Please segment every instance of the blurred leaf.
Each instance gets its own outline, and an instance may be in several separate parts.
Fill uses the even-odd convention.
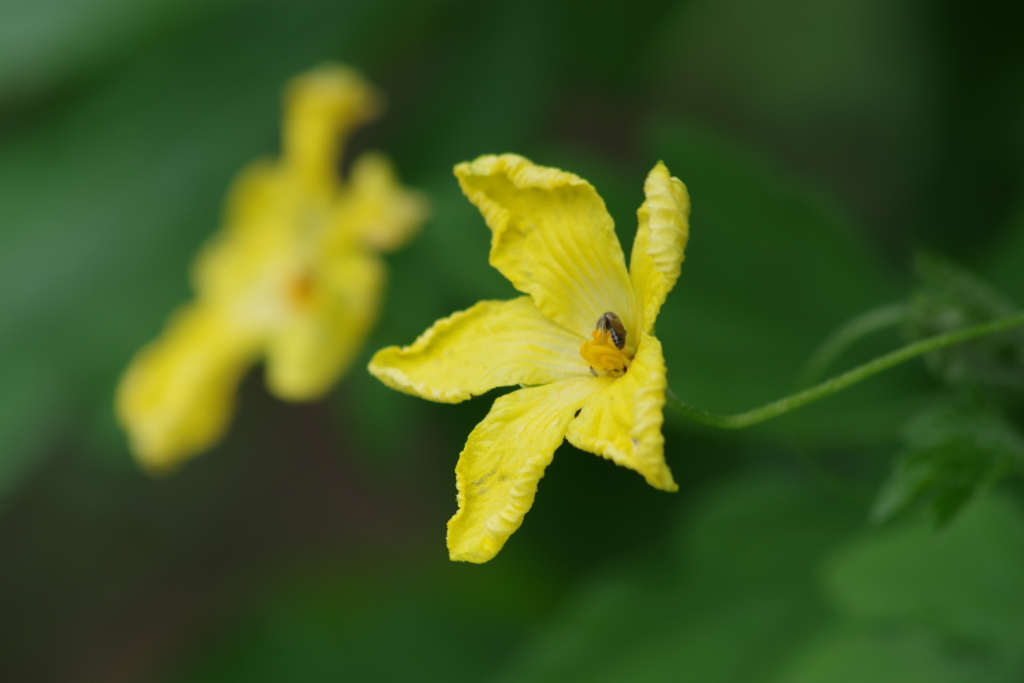
[[[691,236],[681,278],[658,321],[659,337],[682,359],[687,397],[719,405],[729,401],[736,408],[749,408],[789,388],[804,356],[845,319],[893,298],[894,289],[877,263],[840,215],[810,189],[799,186],[741,152],[700,131],[673,123],[656,129],[651,147],[688,186],[693,206]]]
[[[35,0],[31,2],[0,2],[0,102],[6,99],[38,93],[56,85],[61,78],[82,73],[137,45],[142,37],[148,37],[187,17],[217,9],[237,0],[221,0],[217,2],[201,2],[197,0],[151,0],[144,2],[129,0],[92,0],[85,2],[70,0]]]
[[[914,259],[915,270],[922,282],[908,309],[908,329],[914,340],[988,322],[1014,314],[1018,308],[990,285],[974,274],[936,255],[920,253]],[[1024,390],[1024,330],[1016,329],[968,343],[956,345],[928,355],[926,360],[930,368],[949,384],[969,386],[979,384]]]
[[[693,205],[690,240],[680,279],[658,319],[657,330],[665,348],[673,391],[687,402],[720,413],[750,409],[789,393],[800,368],[816,347],[846,319],[898,297],[889,278],[840,213],[813,191],[700,130],[668,122],[653,131],[650,147],[688,187]],[[807,418],[806,431],[827,442],[850,444],[852,439],[889,438],[897,426],[889,402],[901,381],[899,374],[889,373],[823,404],[818,415],[867,404],[876,410],[872,417],[861,413],[855,430],[842,428],[841,422]],[[757,429],[760,434],[794,429],[794,421],[777,421]]]
[[[506,673],[494,679],[502,683],[564,681],[652,683],[662,681],[824,683],[1010,682],[1024,668],[1024,585],[1024,521],[1016,508],[1003,500],[982,499],[939,536],[921,522],[869,535],[850,543],[854,512],[794,484],[757,480],[730,484],[698,508],[686,525],[676,565],[656,570],[648,558],[603,573],[573,595],[553,623],[536,635]],[[823,593],[818,580],[823,562],[826,567]]]
[[[391,557],[375,566],[373,562],[358,570],[329,567],[298,572],[238,608],[205,643],[166,680],[182,683],[282,683],[315,683],[337,681],[383,683],[480,681],[522,636],[523,627],[550,595],[548,579],[537,566],[471,567],[463,565],[426,563]]]
[[[5,359],[0,366],[0,376],[4,377],[0,385],[0,506],[30,470],[35,457],[47,442],[53,440],[58,435],[52,433],[51,417],[66,405],[67,397],[61,394],[61,383],[52,371],[43,366],[30,363],[21,358]]]
[[[879,492],[872,514],[877,521],[887,520],[921,499],[926,500],[937,526],[945,526],[979,493],[1010,474],[1024,470],[1024,440],[1012,427],[990,409],[979,406],[944,405],[929,409],[919,414],[906,425],[903,437],[905,445],[899,455],[894,470]]]
[[[1018,204],[1009,222],[1005,227],[1003,239],[990,250],[988,261],[983,270],[986,276],[991,278],[1004,291],[1017,302],[1024,302],[1024,277],[1020,276],[1024,268],[1024,188],[1019,188],[1018,193]],[[1020,124],[1022,147],[1024,147],[1024,113],[1022,113],[1022,120]]]
[[[715,126],[770,152],[773,157],[802,169],[837,196],[884,240],[901,233],[907,220],[905,197],[917,191],[932,162],[940,108],[936,106],[935,63],[928,59],[930,39],[919,3],[889,0],[835,0],[826,4],[810,0],[692,0],[679,4],[676,16],[658,40],[660,48],[649,68],[658,77],[653,81],[662,99],[688,118]]]
[[[429,36],[429,40],[443,43],[444,49],[430,53],[430,61],[418,65],[420,81],[429,74],[429,93],[422,93],[395,147],[415,152],[414,168],[426,168],[433,174],[443,171],[448,177],[454,164],[486,154],[510,151],[527,154],[526,144],[540,132],[555,93],[557,50],[561,38],[550,21],[550,3],[540,0],[525,0],[512,3],[467,3],[458,8],[456,22],[443,17],[438,20],[438,34]]]
[[[1000,498],[984,498],[969,507],[941,535],[934,532],[922,521],[878,533],[850,545],[833,558],[825,573],[825,590],[838,607],[851,617],[876,626],[879,633],[886,633],[895,623],[907,628],[923,628],[945,639],[947,652],[975,665],[988,675],[981,680],[1020,680],[1024,667],[1024,590],[1024,520],[1016,504]],[[1016,676],[995,676],[1013,670]]]
[[[990,680],[951,660],[933,640],[921,634],[894,633],[867,634],[851,630],[827,637],[792,663],[786,673],[778,679],[780,683],[944,683],[982,683]]]
[[[495,679],[503,683],[578,680],[593,683],[619,681],[635,683],[689,680],[711,683],[769,681],[799,644],[822,627],[827,617],[810,581],[814,564],[850,526],[851,515],[833,503],[810,494],[798,486],[769,481],[754,481],[728,485],[699,507],[681,539],[679,565],[658,573],[643,568],[645,557],[581,588],[552,625],[539,634],[506,674]]]

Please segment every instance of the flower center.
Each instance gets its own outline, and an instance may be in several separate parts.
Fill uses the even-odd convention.
[[[606,312],[597,321],[596,328],[592,333],[592,339],[581,344],[580,353],[590,366],[591,372],[596,376],[600,370],[607,375],[619,375],[628,369],[630,360],[624,351],[627,333],[616,313]]]
[[[288,283],[288,299],[294,308],[304,308],[311,304],[316,292],[316,283],[312,275],[306,272],[302,272],[293,276]]]

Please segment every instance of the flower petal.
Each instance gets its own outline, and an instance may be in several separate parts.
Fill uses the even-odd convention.
[[[336,215],[334,232],[343,239],[352,234],[360,243],[379,252],[387,252],[398,248],[411,238],[427,217],[428,207],[426,198],[422,193],[402,187],[398,182],[392,167],[385,155],[370,152],[362,155],[354,162],[348,181],[348,185]]]
[[[252,296],[257,283],[274,279],[277,275],[271,272],[276,269],[287,270],[290,266],[289,257],[295,250],[298,219],[294,201],[289,195],[288,179],[274,167],[254,163],[236,179],[229,201],[225,225],[206,241],[193,264],[192,280],[195,290],[206,300],[231,305]]]
[[[294,78],[288,85],[284,126],[284,161],[307,183],[322,190],[330,190],[338,185],[337,166],[343,140],[352,128],[375,117],[382,106],[381,98],[356,70],[337,64],[324,64]]]
[[[267,383],[271,391],[281,399],[296,401],[313,400],[325,394],[348,368],[354,357],[361,350],[366,337],[376,319],[385,273],[380,257],[353,249],[346,253],[334,255],[306,278],[301,279],[293,285],[290,316],[270,332],[266,350]]]
[[[492,232],[490,263],[509,279],[517,289],[532,296],[538,308],[551,320],[587,338],[605,311],[616,312],[628,329],[636,329],[632,290],[622,251],[604,203],[590,184],[575,175],[552,168],[537,166],[521,156],[508,154],[499,156],[486,156],[455,166],[455,173],[465,194],[480,210]]]
[[[223,224],[225,231],[248,229],[250,225],[266,222],[267,214],[274,212],[274,206],[280,202],[277,198],[280,194],[281,174],[278,166],[268,159],[261,159],[247,165],[233,180],[225,203]]]
[[[471,432],[456,468],[459,510],[448,524],[448,547],[452,560],[483,563],[495,556],[509,537],[520,526],[523,517],[532,505],[537,487],[575,412],[595,391],[600,391],[610,380],[587,377],[519,390],[498,398],[483,421]]]
[[[663,450],[664,440],[661,430],[667,385],[666,372],[660,342],[654,337],[643,334],[638,351],[627,373],[589,400],[583,407],[578,417],[569,425],[566,437],[577,448],[600,455],[643,475],[649,484],[663,490],[674,491],[678,489],[664,460]]]
[[[528,296],[507,301],[483,301],[466,310],[438,321],[409,347],[388,347],[376,353],[369,366],[370,373],[392,388],[435,401],[455,403],[480,395],[496,387],[523,384],[531,385],[546,384],[571,377],[590,376],[589,368],[579,353],[580,338],[544,317]]]
[[[116,405],[118,417],[129,436],[133,453],[144,466],[153,471],[165,471],[210,447],[223,436],[233,411],[235,391],[242,376],[258,354],[258,338],[226,325],[222,312],[198,303],[181,308],[171,319],[162,336],[141,350],[135,357],[120,381]]]
[[[668,292],[672,289],[679,276],[689,233],[690,202],[686,187],[678,178],[672,177],[663,163],[659,162],[649,174],[644,185],[646,200],[638,211],[639,225],[631,256],[630,273],[637,299],[637,306],[640,317],[640,328],[645,334],[650,332]]]

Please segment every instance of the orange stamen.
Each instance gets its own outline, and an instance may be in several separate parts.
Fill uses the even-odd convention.
[[[611,337],[610,331],[593,330],[592,339],[583,343],[580,348],[580,353],[594,371],[602,370],[608,373],[617,374],[625,371],[629,365],[629,360],[623,351],[616,347]]]
[[[289,283],[289,287],[288,291],[289,299],[293,305],[300,308],[308,305],[312,300],[315,294],[316,284],[312,276],[307,273],[300,273],[292,278]]]

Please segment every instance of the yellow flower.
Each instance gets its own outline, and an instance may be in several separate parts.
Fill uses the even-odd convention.
[[[398,185],[388,161],[378,153],[367,153],[356,159],[345,183],[337,173],[343,143],[353,128],[376,116],[381,99],[356,71],[340,65],[324,65],[295,78],[287,87],[282,158],[257,161],[239,174],[229,195],[222,229],[204,246],[193,268],[194,300],[173,314],[161,336],[137,353],[119,384],[116,406],[119,420],[129,434],[132,450],[143,465],[152,470],[166,470],[213,445],[223,436],[233,411],[233,398],[242,375],[258,360],[265,359],[268,389],[283,400],[311,400],[323,395],[349,366],[377,316],[385,270],[377,252],[394,249],[410,238],[426,217],[425,198]]]
[[[688,235],[689,200],[685,186],[660,163],[648,174],[629,271],[603,201],[587,181],[558,169],[540,167],[517,155],[486,156],[454,168],[464,193],[481,211],[492,233],[490,263],[527,296],[507,301],[485,301],[437,322],[409,347],[382,349],[371,360],[370,371],[390,387],[431,400],[456,403],[500,386],[519,385],[523,388],[498,398],[486,418],[471,432],[456,468],[459,510],[448,524],[448,546],[452,560],[484,562],[492,558],[521,523],[533,501],[540,478],[562,439],[638,472],[654,487],[670,491],[678,489],[663,458],[662,421],[667,377],[660,343],[651,333],[661,306],[678,277]]]

